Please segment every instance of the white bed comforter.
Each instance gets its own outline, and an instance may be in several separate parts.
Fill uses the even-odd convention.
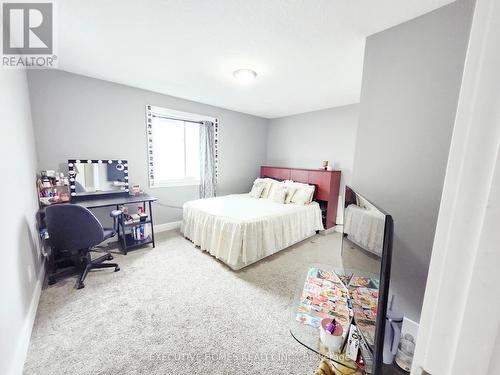
[[[382,253],[382,247],[384,234],[385,220],[385,216],[377,210],[373,209],[367,209],[351,204],[345,210],[345,214],[344,233],[348,234],[348,238],[361,247],[380,256]]]
[[[181,229],[182,233],[196,245],[222,261],[235,270],[239,269],[314,235],[315,231],[323,229],[320,206],[316,202],[303,206],[291,204],[279,204],[267,199],[255,199],[246,194],[238,194],[219,197],[189,201],[183,205],[183,219]]]

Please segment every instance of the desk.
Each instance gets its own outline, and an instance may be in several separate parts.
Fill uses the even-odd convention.
[[[133,196],[127,195],[99,198],[78,200],[62,204],[72,204],[79,205],[88,209],[108,207],[118,208],[120,205],[141,204],[145,211],[147,202],[149,211],[147,220],[143,222],[128,224],[123,223],[121,219],[118,222],[118,238],[122,251],[127,254],[128,249],[150,244],[155,247],[152,207],[152,202],[156,201],[157,199],[148,195]],[[56,283],[56,275],[57,269],[65,269],[61,272],[66,273],[65,270],[71,271],[74,267],[75,263],[74,254],[70,254],[63,249],[56,251],[50,247],[50,239],[43,238],[42,242],[46,252],[47,262],[47,266],[49,270],[49,284]],[[143,240],[134,240],[130,233],[126,233],[128,229],[141,224],[150,224],[151,228],[151,235]],[[38,225],[40,229],[46,228],[45,221],[45,206],[39,210],[37,215]]]
[[[145,194],[137,196],[129,196],[131,195],[109,197],[94,199],[84,199],[70,202],[84,207],[88,209],[108,207],[113,207],[117,209],[122,205],[136,204],[138,203],[142,204],[144,210],[146,213],[146,202],[148,205],[148,218],[146,221],[142,222],[126,224],[120,219],[118,223],[118,238],[121,248],[125,255],[126,255],[129,249],[138,247],[149,244],[152,244],[153,248],[155,247],[154,227],[152,208],[152,203],[158,199]],[[135,240],[131,233],[127,233],[127,230],[142,224],[150,224],[151,230],[151,235],[142,240]]]
[[[70,203],[79,205],[88,208],[88,209],[104,207],[110,207],[129,204],[144,203],[148,202],[150,204],[158,199],[145,194],[137,196],[129,196],[131,195],[106,198],[88,199],[73,201]]]

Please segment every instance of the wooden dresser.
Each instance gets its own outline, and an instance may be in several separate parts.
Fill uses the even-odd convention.
[[[316,189],[314,199],[320,204],[323,214],[323,223],[326,230],[336,225],[337,209],[340,185],[341,171],[327,171],[319,169],[305,169],[267,166],[261,166],[260,177],[268,177],[280,180],[290,180],[315,185]]]

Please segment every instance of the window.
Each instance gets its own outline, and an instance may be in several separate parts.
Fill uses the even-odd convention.
[[[155,178],[159,183],[184,184],[192,184],[194,185],[199,183],[199,147],[199,124],[183,121],[166,119],[155,117],[153,119],[153,130],[154,134],[153,143],[155,170]]]
[[[149,177],[150,187],[161,187],[191,185],[199,185],[200,181],[200,124],[204,121],[211,121],[216,127],[216,138],[218,131],[218,120],[204,116],[161,108],[162,107],[146,106],[147,121]],[[216,160],[218,154],[216,140]]]

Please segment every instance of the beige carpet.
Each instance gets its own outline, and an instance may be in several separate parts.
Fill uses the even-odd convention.
[[[91,272],[87,278],[85,289],[74,290],[75,277],[69,278],[43,289],[24,370],[25,374],[251,374],[311,374],[319,360],[293,339],[289,333],[290,305],[302,272],[310,263],[324,263],[340,265],[340,234],[318,235],[236,273],[207,254],[197,249],[176,231],[159,233],[156,249],[147,248],[131,252],[127,256],[114,255],[122,270],[116,274],[109,270]]]

